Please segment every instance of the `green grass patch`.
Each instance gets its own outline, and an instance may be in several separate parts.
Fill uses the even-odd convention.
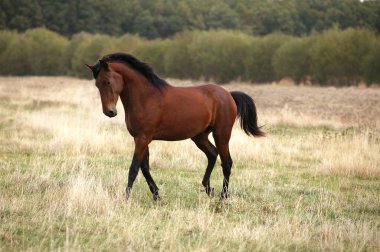
[[[366,177],[345,176],[319,173],[316,168],[321,163],[317,157],[308,155],[313,150],[300,148],[299,152],[285,153],[279,148],[270,161],[254,161],[248,166],[237,159],[233,168],[230,183],[231,198],[223,201],[219,199],[223,178],[219,160],[211,177],[211,184],[215,189],[215,197],[208,197],[200,184],[207,164],[205,159],[197,160],[203,168],[185,167],[179,164],[170,169],[164,165],[173,161],[170,156],[163,156],[164,162],[158,166],[151,166],[151,173],[160,189],[161,201],[154,202],[145,180],[140,172],[134,186],[131,199],[125,203],[124,194],[131,158],[121,150],[117,154],[106,151],[77,151],[61,148],[56,151],[48,148],[52,135],[39,128],[29,128],[21,135],[25,140],[46,143],[46,147],[34,148],[23,145],[19,135],[15,136],[11,130],[21,128],[17,121],[8,120],[1,125],[1,142],[12,142],[11,147],[1,143],[0,156],[1,161],[0,180],[0,251],[29,250],[33,251],[58,250],[204,250],[282,251],[307,250],[317,251],[332,250],[356,250],[371,251],[379,248],[378,236],[380,232],[380,186],[377,179]],[[279,138],[294,139],[312,138],[316,135],[327,138],[331,137],[338,139],[355,136],[359,131],[355,129],[335,129],[324,127],[279,125],[271,128],[269,132]],[[28,109],[42,109],[50,104],[40,104]],[[110,133],[119,128],[109,129]]]

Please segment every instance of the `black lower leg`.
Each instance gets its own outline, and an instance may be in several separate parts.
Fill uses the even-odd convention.
[[[226,172],[222,172],[224,173],[223,184],[223,188],[221,194],[221,198],[228,198],[229,196],[228,190],[229,182],[229,175],[226,174]]]
[[[128,199],[130,195],[131,190],[134,182],[137,176],[140,164],[140,162],[136,156],[137,155],[134,155],[132,161],[131,165],[130,166],[128,178],[128,182],[126,190],[126,198]]]
[[[148,144],[150,143],[151,139],[145,135],[143,135],[134,138],[135,144],[135,149],[131,165],[129,171],[127,188],[126,189],[126,195],[127,199],[129,198],[132,187],[137,175],[143,160],[148,149]]]
[[[202,181],[202,184],[205,188],[206,193],[210,196],[212,196],[214,192],[214,190],[210,185],[210,177],[214,166],[216,161],[217,157],[216,155],[208,155],[208,163],[204,177]]]
[[[228,160],[226,163],[222,164],[224,178],[223,181],[223,186],[221,194],[221,198],[228,198],[229,196],[228,190],[229,182],[229,178],[231,173],[232,163],[233,163],[229,152],[228,155],[229,153]]]
[[[134,154],[132,161],[129,171],[128,180],[128,188],[132,188],[134,182],[137,176],[139,168],[139,163],[140,163],[137,157]]]
[[[206,193],[210,196],[212,196],[214,192],[214,190],[210,185],[210,177],[214,167],[218,154],[216,147],[208,140],[208,135],[211,131],[211,128],[208,128],[206,131],[192,138],[192,139],[199,149],[206,154],[208,160],[208,164],[202,181],[202,184],[205,188]]]
[[[153,197],[156,201],[159,197],[158,190],[159,192],[159,190],[152,177],[150,173],[149,166],[149,152],[147,152],[147,153],[145,156],[141,165],[141,169],[144,176],[151,192],[153,195]]]
[[[144,168],[142,168],[142,172],[145,178],[150,190],[152,193],[153,194],[159,195],[158,194],[158,192],[159,190],[152,177],[149,170]]]

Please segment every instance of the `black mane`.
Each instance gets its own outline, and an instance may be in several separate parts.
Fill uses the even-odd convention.
[[[139,60],[133,56],[129,54],[123,53],[114,53],[105,56],[101,59],[106,62],[113,61],[117,61],[122,62],[128,65],[132,68],[137,71],[141,74],[155,87],[159,89],[164,88],[167,83],[167,82],[159,77],[148,64]],[[98,61],[93,67],[93,73],[95,79],[98,75],[100,71],[100,64]]]

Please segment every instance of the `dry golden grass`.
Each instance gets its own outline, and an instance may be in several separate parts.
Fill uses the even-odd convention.
[[[271,123],[289,123],[297,125],[326,125],[334,127],[361,126],[380,127],[380,89],[376,88],[365,88],[349,87],[339,88],[331,87],[323,88],[311,86],[292,86],[270,85],[257,85],[253,86],[240,84],[230,87],[230,89],[240,89],[244,90],[253,96],[261,113],[263,114],[262,119]]]
[[[154,203],[144,180],[139,174],[130,202],[124,203],[123,192],[134,145],[124,126],[122,108],[118,105],[119,115],[111,120],[102,114],[100,100],[92,81],[64,78],[31,77],[27,78],[0,78],[0,190],[0,250],[198,250],[202,251],[225,250],[331,250],[374,251],[380,249],[380,183],[380,89],[298,87],[271,85],[254,86],[243,84],[226,86],[227,89],[242,90],[252,95],[257,103],[260,124],[264,124],[269,136],[259,139],[248,138],[236,125],[231,140],[231,151],[234,161],[231,183],[232,199],[222,202],[217,198],[207,198],[200,185],[207,160],[191,141],[173,142],[153,142],[150,147],[152,174],[161,190],[162,201]],[[212,185],[220,192],[222,179],[219,162],[212,175]]]

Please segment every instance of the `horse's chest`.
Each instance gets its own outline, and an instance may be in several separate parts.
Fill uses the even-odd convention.
[[[126,126],[128,131],[133,137],[137,135],[137,127],[134,125],[129,117],[126,117],[125,122],[126,122]]]
[[[134,132],[132,127],[131,126],[128,122],[126,122],[126,126],[128,131],[130,134],[130,135],[135,136],[135,132]]]
[[[134,137],[142,133],[144,133],[144,131],[146,131],[145,127],[148,123],[146,122],[146,118],[137,116],[133,116],[127,115],[125,119],[126,125],[127,128],[130,134]]]

